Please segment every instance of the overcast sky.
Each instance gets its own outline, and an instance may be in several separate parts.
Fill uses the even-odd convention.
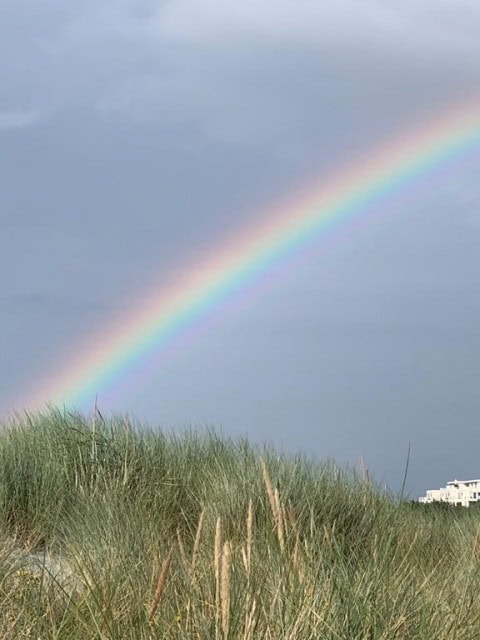
[[[2,0],[0,7],[0,337],[0,411],[4,415],[27,404],[29,390],[75,362],[80,348],[107,326],[113,327],[149,292],[194,266],[198,258],[217,250],[237,232],[316,177],[318,183],[356,158],[456,104],[468,103],[480,89],[480,5],[477,0],[173,0],[85,0],[76,3],[57,0]],[[148,362],[137,363],[138,375],[118,380],[117,389],[98,389],[102,411],[127,411],[154,426],[215,425],[228,435],[246,434],[252,439],[356,465],[361,455],[378,480],[397,490],[401,483],[409,440],[412,448],[408,487],[413,496],[456,477],[479,477],[480,367],[480,150],[473,150],[399,195],[379,202],[352,225],[334,230],[213,314],[199,330],[167,354],[152,354]]]

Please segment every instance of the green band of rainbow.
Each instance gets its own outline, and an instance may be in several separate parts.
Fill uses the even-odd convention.
[[[159,351],[238,291],[254,281],[272,266],[303,247],[333,226],[344,224],[380,198],[387,196],[439,167],[449,159],[480,146],[480,103],[476,102],[451,110],[427,125],[396,138],[392,143],[370,154],[324,183],[303,191],[305,195],[276,207],[255,226],[241,230],[234,240],[215,250],[201,262],[193,265],[185,277],[158,291],[151,292],[147,302],[129,316],[121,318],[79,351],[78,358],[50,377],[45,385],[27,396],[31,408],[51,404],[83,407],[91,403],[96,394],[112,387],[149,353]]]

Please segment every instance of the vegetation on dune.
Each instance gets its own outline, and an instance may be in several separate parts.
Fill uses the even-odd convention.
[[[480,518],[477,510],[426,508],[383,495],[363,476],[300,457],[279,456],[271,449],[257,450],[245,441],[229,441],[212,432],[175,434],[133,427],[126,418],[101,419],[53,411],[43,414],[21,416],[4,425],[0,435],[0,636],[4,638],[81,639],[209,639],[442,640],[477,640],[480,636]]]

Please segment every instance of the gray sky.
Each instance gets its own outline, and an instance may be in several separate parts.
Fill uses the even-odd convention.
[[[476,0],[322,0],[170,0],[86,0],[80,2],[5,0],[0,4],[0,294],[0,410],[6,416],[36,384],[76,360],[77,349],[106,326],[114,326],[148,291],[161,286],[257,219],[268,206],[283,199],[316,176],[319,180],[384,142],[454,104],[466,103],[480,89],[480,6]],[[102,410],[127,411],[148,422],[167,426],[214,425],[229,433],[355,464],[362,455],[378,480],[399,488],[409,440],[413,449],[408,486],[413,495],[457,477],[480,475],[477,452],[480,411],[480,219],[479,148],[396,197],[379,202],[353,224],[338,229],[275,270],[212,317],[168,355],[152,353],[148,362],[137,363],[136,384],[127,375],[113,391],[98,389]]]

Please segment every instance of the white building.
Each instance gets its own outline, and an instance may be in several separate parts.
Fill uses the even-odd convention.
[[[425,496],[419,498],[419,502],[426,504],[438,502],[448,503],[454,505],[459,505],[467,507],[477,502],[480,502],[480,478],[473,480],[455,480],[448,482],[446,487],[438,489],[428,490]]]

